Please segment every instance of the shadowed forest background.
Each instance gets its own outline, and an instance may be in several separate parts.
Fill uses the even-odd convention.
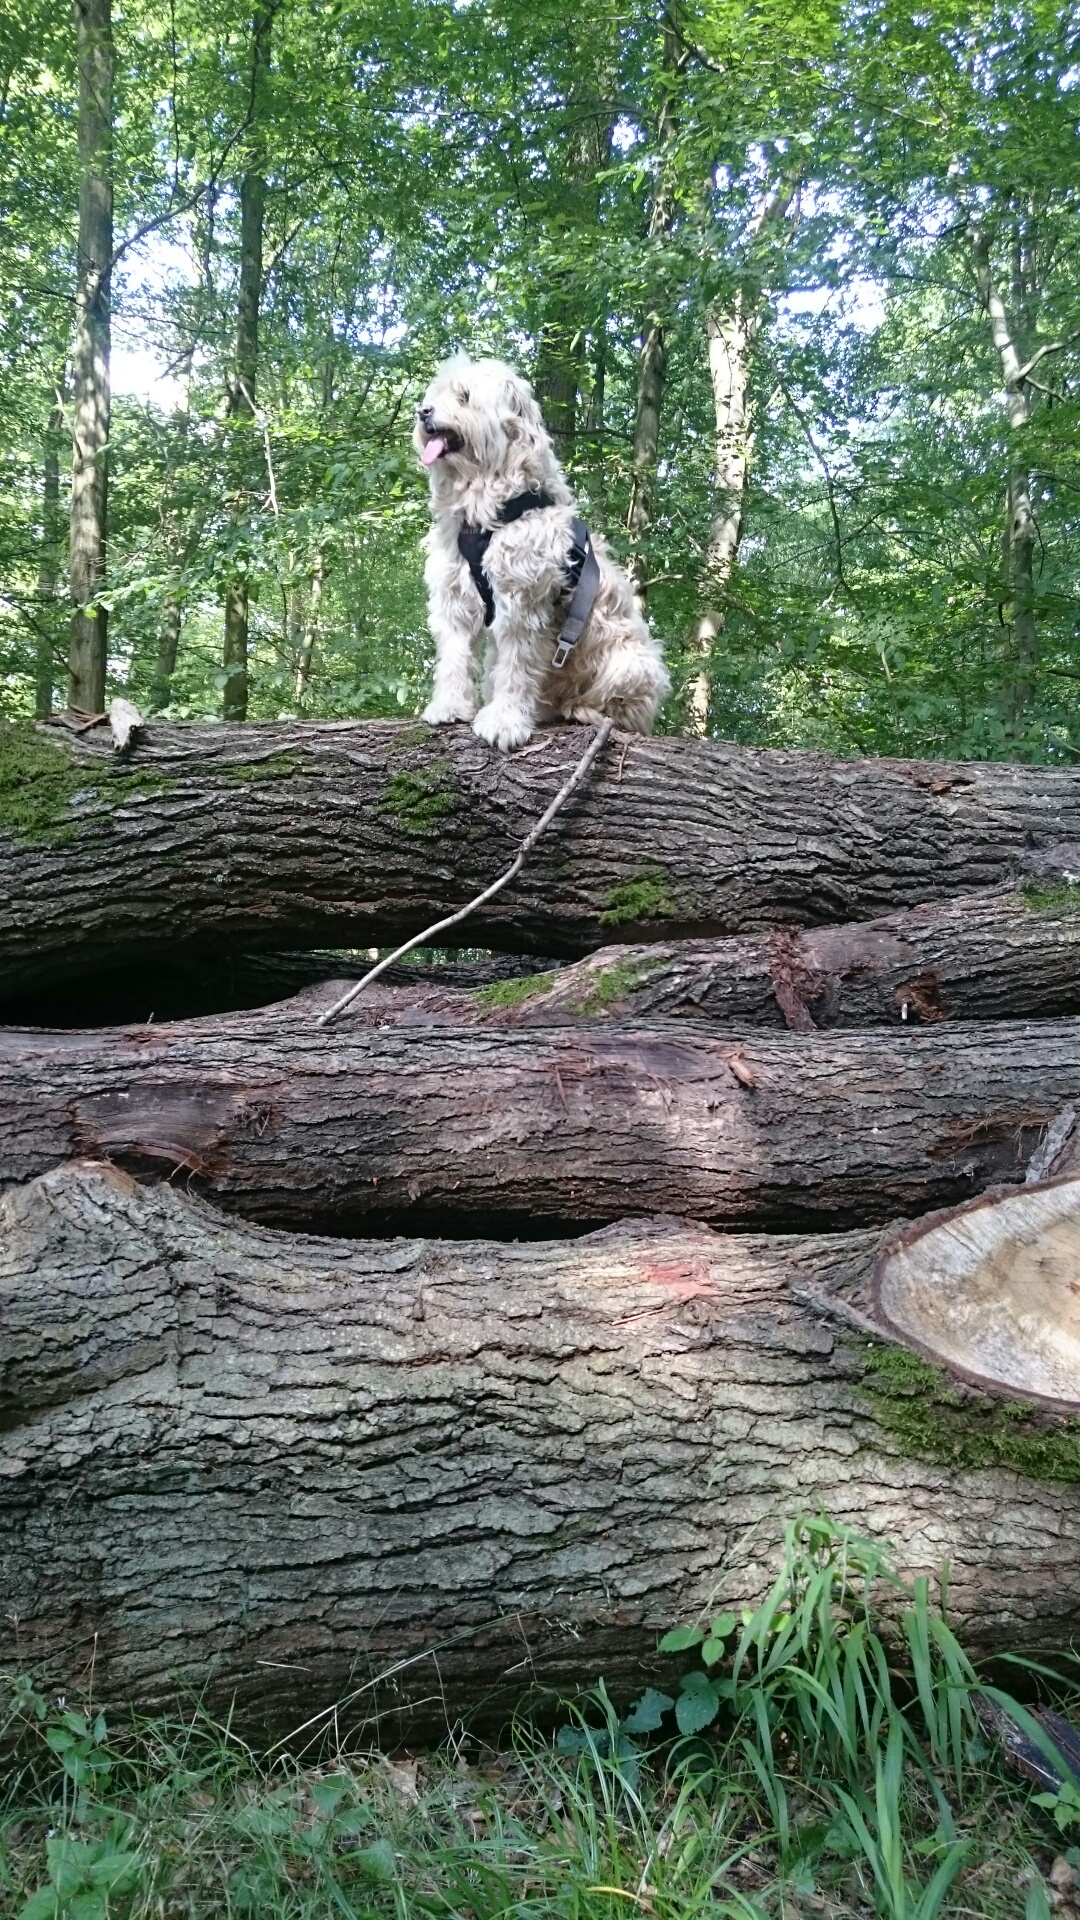
[[[7,0],[0,22],[0,715],[41,715],[68,700],[70,474],[79,376],[79,189],[109,187],[114,202],[89,369],[105,580],[73,585],[108,647],[108,690],[175,717],[358,717],[417,712],[431,665],[419,561],[427,492],[409,445],[410,416],[434,363],[458,346],[511,358],[531,375],[585,510],[631,566],[677,680],[663,726],[757,742],[855,752],[1072,760],[1080,751],[1080,465],[1076,379],[1080,363],[1080,29],[1069,8],[811,0],[474,3],[285,0],[269,8],[190,0],[81,0],[82,26],[58,0]]]

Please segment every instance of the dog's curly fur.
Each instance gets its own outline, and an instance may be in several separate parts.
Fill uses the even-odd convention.
[[[436,645],[435,687],[423,717],[432,724],[471,720],[477,736],[506,752],[524,743],[538,724],[557,719],[595,722],[607,715],[626,730],[649,732],[670,685],[659,645],[636,606],[628,578],[594,534],[601,578],[590,619],[566,666],[552,670],[555,643],[566,608],[566,577],[575,507],[534,396],[525,379],[501,361],[458,356],[439,368],[418,411],[413,443],[429,474],[433,526],[428,536],[425,576],[429,594],[429,621]],[[477,712],[476,680],[484,611],[479,592],[458,549],[458,534],[465,523],[494,531],[484,564],[495,600],[495,624],[488,630],[482,677],[484,703]],[[498,511],[511,497],[532,489],[545,491],[557,504],[527,512],[509,526],[497,526]]]

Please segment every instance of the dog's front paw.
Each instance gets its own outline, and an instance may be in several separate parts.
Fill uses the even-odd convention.
[[[479,738],[505,752],[522,745],[530,738],[533,728],[531,717],[519,709],[507,708],[492,702],[480,709],[473,722],[473,729]]]
[[[476,713],[475,701],[465,694],[456,697],[435,695],[422,712],[422,719],[430,725],[438,726],[471,721]]]

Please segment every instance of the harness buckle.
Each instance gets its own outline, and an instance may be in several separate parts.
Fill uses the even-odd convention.
[[[558,670],[564,667],[572,652],[574,643],[565,639],[560,639],[556,646],[552,662],[552,670]]]

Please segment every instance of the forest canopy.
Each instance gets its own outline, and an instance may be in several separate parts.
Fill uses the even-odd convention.
[[[584,509],[629,565],[674,669],[666,728],[831,751],[1071,761],[1080,753],[1080,458],[1077,435],[1080,358],[1080,26],[1069,7],[878,0],[577,0],[259,0],[79,1],[5,0],[0,10],[0,717],[100,704],[101,686],[67,664],[107,656],[106,690],[176,718],[370,717],[418,712],[431,664],[420,571],[427,491],[408,441],[412,412],[436,362],[458,347],[510,358],[532,378]]]

